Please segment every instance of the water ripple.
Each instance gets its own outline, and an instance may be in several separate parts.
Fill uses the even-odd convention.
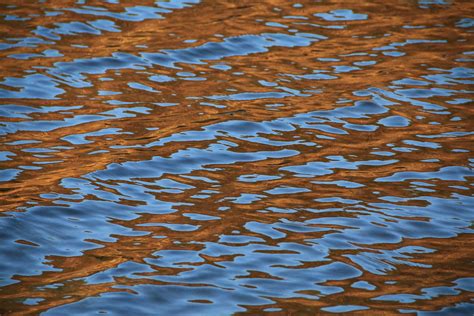
[[[472,20],[467,13],[474,9],[469,1],[415,1],[408,3],[324,3],[272,1],[250,2],[176,0],[168,1],[41,3],[0,5],[2,25],[0,84],[0,259],[0,315],[36,314],[53,315],[76,314],[211,315],[279,313],[290,314],[347,313],[398,313],[466,315],[474,311],[472,251],[474,211],[474,173],[472,109]]]

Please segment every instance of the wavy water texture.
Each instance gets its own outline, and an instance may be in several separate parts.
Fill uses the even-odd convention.
[[[474,156],[473,61],[474,1],[285,1],[281,0],[239,1],[207,0],[133,1],[64,1],[22,2],[0,6],[0,147],[0,315],[64,315],[104,313],[114,315],[182,315],[277,314],[306,315],[338,313],[372,314],[467,315],[474,311]]]

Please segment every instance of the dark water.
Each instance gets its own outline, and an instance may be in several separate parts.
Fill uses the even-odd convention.
[[[323,313],[453,315],[471,315],[474,311],[474,145],[474,111],[472,99],[474,78],[474,1],[426,1],[227,1],[221,0],[111,1],[23,1],[1,5],[0,122],[0,312],[5,315],[94,315],[227,315],[235,313],[309,315]]]

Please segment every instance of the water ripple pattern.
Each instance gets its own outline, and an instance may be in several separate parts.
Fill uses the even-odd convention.
[[[468,315],[474,313],[474,112],[472,99],[474,78],[474,2],[466,0],[339,1],[225,0],[15,1],[0,5],[0,315],[95,315],[218,315],[249,314],[307,315],[341,313],[369,314]]]

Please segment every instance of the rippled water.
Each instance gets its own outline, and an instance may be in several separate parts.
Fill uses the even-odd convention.
[[[425,0],[415,1],[255,1],[193,0],[100,2],[102,1],[25,1],[1,6],[0,127],[0,314],[62,315],[103,313],[115,315],[215,315],[276,313],[298,315],[352,311],[388,315],[402,313],[468,315],[474,312],[474,188],[473,121],[474,1]]]

